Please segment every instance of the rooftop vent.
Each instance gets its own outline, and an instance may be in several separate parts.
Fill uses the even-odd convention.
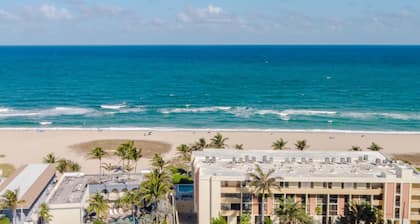
[[[366,153],[363,157],[363,160],[366,161],[369,159],[368,155]]]
[[[330,158],[329,157],[325,157],[324,159],[326,164],[329,164],[330,162]]]
[[[263,155],[262,160],[263,163],[266,163],[267,161],[267,155]]]
[[[216,161],[216,157],[214,156],[212,156],[211,161],[211,163],[215,163]]]
[[[232,159],[232,163],[235,163],[233,164],[237,163],[237,161],[236,157],[233,157]]]

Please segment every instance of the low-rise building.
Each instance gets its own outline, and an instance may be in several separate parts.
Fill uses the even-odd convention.
[[[266,172],[270,169],[274,169],[273,177],[276,177],[276,186],[272,190],[273,194],[265,199],[265,214],[271,218],[276,219],[274,212],[284,198],[291,198],[302,205],[310,216],[319,223],[334,223],[337,218],[344,214],[346,203],[366,201],[383,212],[384,219],[389,220],[393,223],[420,223],[420,174],[412,167],[402,162],[391,160],[380,152],[366,151],[359,152],[303,151],[267,150],[249,150],[207,149],[203,151],[193,152],[192,161],[194,180],[194,209],[197,214],[199,224],[210,224],[211,217],[224,216],[230,224],[239,223],[239,218],[243,213],[251,214],[253,223],[259,223],[262,209],[261,197],[249,185],[249,178],[247,174],[254,171],[257,163]]]
[[[88,217],[86,210],[89,204],[88,205],[89,196],[99,192],[106,200],[114,201],[121,197],[124,193],[138,188],[143,179],[143,174],[118,174],[96,175],[86,175],[82,173],[65,173],[56,185],[47,201],[52,219],[49,223],[54,224],[71,223],[73,224],[84,223]]]
[[[56,179],[54,166],[47,164],[29,164],[19,168],[8,178],[0,185],[0,195],[2,195],[8,190],[14,191],[17,190],[18,194],[18,200],[24,203],[19,204],[17,214],[19,221],[27,223],[37,223],[37,211],[41,203],[44,202],[49,193],[53,187],[53,184]],[[1,213],[7,215],[11,219],[12,215],[12,211],[8,210],[1,210]]]

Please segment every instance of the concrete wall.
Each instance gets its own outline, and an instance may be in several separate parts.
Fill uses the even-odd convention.
[[[50,209],[50,213],[52,216],[52,220],[48,223],[51,224],[63,224],[67,223],[76,224],[82,224],[82,210],[79,208],[59,208],[57,209]]]

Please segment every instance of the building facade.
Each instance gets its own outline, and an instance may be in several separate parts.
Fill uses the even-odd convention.
[[[52,191],[46,202],[49,206],[52,217],[50,224],[61,224],[65,223],[80,224],[85,223],[89,215],[86,210],[89,205],[88,200],[92,194],[99,193],[106,199],[111,202],[117,201],[124,193],[138,188],[143,179],[143,174],[114,174],[98,175],[79,173],[64,173]]]
[[[346,205],[351,202],[356,203],[365,201],[382,211],[384,219],[392,223],[420,223],[420,174],[412,167],[402,162],[389,160],[385,155],[378,152],[337,152],[303,151],[246,150],[208,149],[203,151],[193,153],[192,162],[194,177],[194,208],[200,224],[209,224],[212,217],[223,216],[231,224],[239,223],[239,217],[243,214],[250,214],[254,223],[259,223],[262,208],[261,197],[249,185],[249,180],[247,173],[254,171],[256,163],[266,172],[270,169],[275,169],[273,175],[276,179],[276,186],[272,188],[272,196],[266,197],[264,205],[265,215],[275,220],[274,212],[284,198],[290,198],[302,205],[310,216],[318,223],[334,223],[338,217],[344,214]]]
[[[16,219],[21,223],[37,223],[38,217],[37,213],[42,202],[44,202],[50,193],[56,180],[55,167],[49,164],[28,164],[19,168],[8,178],[0,185],[0,195],[2,195],[8,190],[13,191],[18,190],[18,199],[24,202],[19,204]],[[13,212],[9,209],[1,209],[0,213],[8,216],[11,221]]]

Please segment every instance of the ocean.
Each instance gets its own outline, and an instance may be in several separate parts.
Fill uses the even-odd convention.
[[[420,132],[420,46],[41,46],[2,46],[0,50],[0,128],[54,128],[165,129],[293,130],[300,130],[396,132]]]

